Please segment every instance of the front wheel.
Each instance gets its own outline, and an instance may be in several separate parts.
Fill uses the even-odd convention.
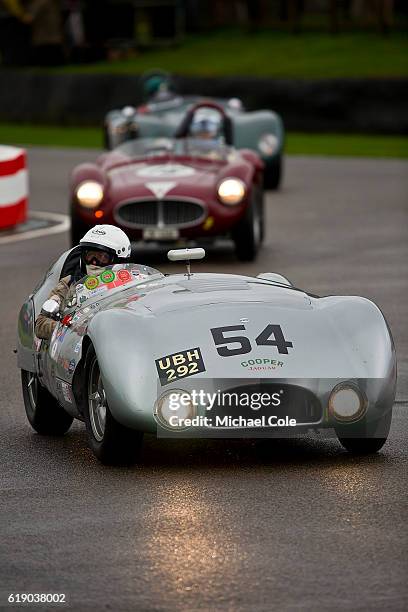
[[[103,148],[108,151],[112,149],[111,144],[110,133],[110,129],[109,131],[110,124],[107,122],[103,124]]]
[[[264,231],[263,227],[264,223],[263,214],[263,199],[254,188],[253,194],[244,215],[232,232],[232,236],[235,246],[236,256],[241,261],[247,262],[254,261],[262,242]]]
[[[390,430],[392,415],[392,410],[389,410],[383,417],[372,422],[345,426],[345,425],[336,427],[336,433],[340,442],[345,449],[354,454],[364,455],[376,453],[382,448],[386,441]]]
[[[57,401],[40,383],[36,374],[21,369],[22,390],[26,414],[29,421],[34,430],[43,435],[55,435],[60,436],[65,434],[71,426],[73,419],[60,405]]]
[[[282,178],[283,170],[283,164],[282,155],[280,155],[271,162],[267,163],[265,168],[264,175],[264,188],[268,190],[277,190],[280,186]]]
[[[85,420],[89,444],[96,457],[103,463],[107,465],[130,464],[135,462],[140,451],[143,438],[143,433],[128,428],[122,425],[115,420],[109,408],[96,354],[91,344],[87,354],[86,380]]]

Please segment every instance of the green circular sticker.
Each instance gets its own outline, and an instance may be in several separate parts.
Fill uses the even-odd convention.
[[[115,279],[115,273],[111,270],[107,270],[102,273],[101,272],[100,279],[101,279],[103,283],[109,283],[114,281]]]
[[[87,289],[92,290],[96,288],[99,284],[99,281],[97,277],[93,276],[91,276],[85,281],[85,285]]]

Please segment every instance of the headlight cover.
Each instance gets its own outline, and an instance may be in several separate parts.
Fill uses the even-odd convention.
[[[227,178],[221,182],[218,188],[218,196],[220,200],[223,204],[230,205],[235,205],[240,203],[244,198],[246,194],[246,189],[245,185],[243,181],[237,178]]]
[[[91,181],[85,181],[79,185],[76,191],[76,196],[80,204],[86,208],[93,209],[97,207],[101,203],[104,194],[102,185],[95,181],[89,180]]]
[[[155,406],[154,415],[159,425],[167,429],[179,431],[190,427],[184,423],[184,419],[192,419],[196,414],[196,408],[188,392],[178,389],[172,389],[163,394],[156,402]]]
[[[278,138],[274,134],[268,133],[263,135],[262,135],[258,142],[258,148],[261,153],[266,156],[271,156],[277,151],[279,143]]]
[[[364,394],[356,385],[351,382],[344,382],[336,386],[332,391],[329,398],[329,410],[336,420],[342,422],[351,422],[359,420],[365,413],[367,408],[367,399]]]

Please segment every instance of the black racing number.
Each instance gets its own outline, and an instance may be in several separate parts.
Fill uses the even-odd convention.
[[[280,325],[275,325],[269,324],[258,336],[255,341],[258,346],[276,346],[280,354],[288,354],[288,348],[293,348],[293,343],[289,341],[286,341],[281,328]],[[272,336],[274,339],[270,339]]]
[[[225,333],[245,330],[245,325],[237,325],[210,329],[216,346],[221,345],[225,345],[217,348],[217,351],[220,356],[225,357],[245,354],[251,352],[251,344],[247,337],[243,336],[224,336]],[[229,348],[226,344],[237,343],[241,346],[235,348]]]
[[[252,351],[252,347],[250,341],[246,336],[225,336],[224,334],[229,332],[242,331],[246,329],[244,325],[238,325],[234,326],[228,326],[211,329],[214,342],[217,347],[218,354],[223,357],[246,354]],[[275,346],[280,354],[288,354],[288,348],[293,348],[293,343],[286,340],[283,333],[280,325],[268,324],[264,330],[258,335],[255,341],[258,346]],[[235,348],[229,348],[227,345],[233,343],[241,345]]]

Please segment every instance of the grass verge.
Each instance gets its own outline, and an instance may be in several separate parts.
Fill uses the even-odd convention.
[[[211,76],[248,75],[262,77],[289,78],[341,78],[406,77],[408,73],[408,39],[403,32],[394,32],[385,37],[373,32],[346,32],[335,35],[307,32],[297,35],[271,30],[251,34],[229,29],[214,31],[206,34],[186,36],[182,44],[176,47],[138,52],[128,59],[84,65],[74,65],[58,68],[57,72],[139,74],[158,67],[176,74],[196,76]]]
[[[286,153],[296,155],[348,156],[382,158],[408,158],[408,139],[401,136],[339,134],[298,133],[291,132],[287,134]],[[102,149],[102,129],[93,127],[87,128],[10,124],[0,124],[0,140],[2,144],[62,147],[93,148]]]

